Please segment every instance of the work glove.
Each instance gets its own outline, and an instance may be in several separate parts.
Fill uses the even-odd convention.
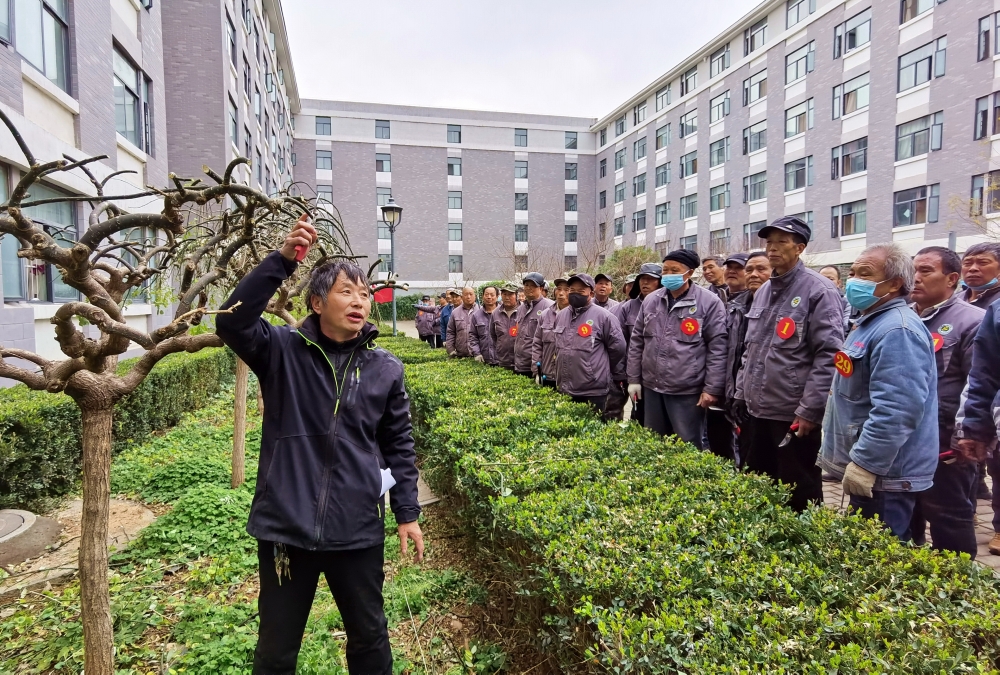
[[[729,414],[733,422],[738,426],[743,427],[748,423],[750,416],[746,402],[742,400],[735,399],[730,402],[729,409]]]
[[[859,466],[852,461],[846,467],[842,481],[843,491],[848,495],[871,498],[872,496],[872,489],[875,483],[876,475]]]
[[[642,396],[642,386],[639,384],[629,384],[627,390],[628,396],[634,401],[641,400]]]
[[[627,395],[627,389],[628,385],[627,381],[614,381],[614,387],[618,389],[623,395]]]
[[[535,377],[535,381],[536,385],[541,386],[542,382],[542,376],[540,375],[536,375]]]
[[[484,363],[484,359],[482,355],[476,355],[474,358],[475,361],[479,363]]]

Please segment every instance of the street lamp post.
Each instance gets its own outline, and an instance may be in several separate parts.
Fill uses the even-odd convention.
[[[392,296],[392,310],[393,336],[397,335],[397,313],[395,293],[395,282],[394,277],[396,277],[395,262],[395,255],[394,234],[396,229],[401,221],[402,215],[402,207],[396,204],[393,198],[390,197],[385,205],[381,206],[383,221],[389,229],[390,235],[390,268],[389,277]]]

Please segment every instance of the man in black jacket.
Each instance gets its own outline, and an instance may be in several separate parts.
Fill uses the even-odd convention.
[[[365,275],[352,262],[340,261],[325,264],[312,272],[308,301],[311,313],[298,328],[272,325],[260,316],[268,301],[296,267],[296,247],[308,248],[317,239],[314,227],[301,219],[282,245],[241,281],[223,307],[233,311],[217,318],[217,333],[250,367],[260,380],[265,406],[258,475],[247,531],[259,541],[260,583],[259,606],[260,624],[253,675],[290,675],[295,672],[297,656],[321,571],[325,576],[343,619],[347,636],[346,657],[352,675],[389,675],[393,665],[382,598],[385,492],[393,486],[390,496],[404,555],[412,538],[419,562],[424,547],[418,523],[417,474],[402,362],[373,343],[378,331],[366,321],[372,305]]]

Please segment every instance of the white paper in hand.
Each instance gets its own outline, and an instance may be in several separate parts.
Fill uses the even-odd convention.
[[[391,469],[387,468],[385,469],[380,469],[381,477],[381,488],[380,497],[386,495],[384,494],[397,483],[392,475]]]

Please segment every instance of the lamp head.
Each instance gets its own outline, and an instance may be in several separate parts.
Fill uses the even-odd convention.
[[[390,197],[385,205],[381,206],[383,220],[390,228],[394,228],[401,221],[402,213],[402,207],[396,204],[393,198]]]

